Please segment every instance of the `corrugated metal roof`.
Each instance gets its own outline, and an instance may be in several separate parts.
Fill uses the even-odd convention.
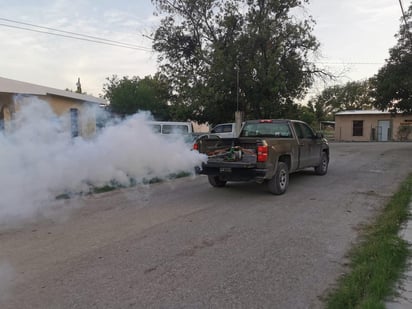
[[[349,110],[345,111],[342,111],[335,114],[335,116],[338,115],[338,116],[343,115],[384,115],[389,114],[391,113],[387,111],[373,110]]]
[[[0,92],[17,94],[38,95],[53,95],[75,99],[85,102],[100,104],[107,104],[106,100],[89,95],[86,95],[69,91],[62,90],[54,88],[42,86],[25,82],[0,77]]]

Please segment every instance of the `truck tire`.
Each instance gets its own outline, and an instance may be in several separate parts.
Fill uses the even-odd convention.
[[[223,180],[218,176],[208,175],[208,179],[210,184],[214,187],[223,187],[225,186],[227,181]]]
[[[320,164],[314,168],[316,176],[317,175],[324,175],[326,174],[328,170],[328,166],[329,160],[327,154],[324,152],[323,152],[321,157]]]
[[[278,195],[285,193],[288,187],[289,181],[289,173],[288,166],[283,162],[278,162],[276,171],[274,175],[267,183],[269,191],[273,194]]]

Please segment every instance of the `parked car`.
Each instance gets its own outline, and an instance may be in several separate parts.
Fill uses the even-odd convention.
[[[212,128],[210,131],[211,134],[214,134],[222,138],[235,138],[236,136],[236,134],[235,123],[222,123],[224,124],[219,124]]]

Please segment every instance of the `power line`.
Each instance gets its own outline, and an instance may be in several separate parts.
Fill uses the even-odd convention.
[[[12,25],[0,23],[0,27],[1,26],[34,32],[74,39],[113,46],[120,47],[149,52],[152,51],[151,49],[146,47],[122,42],[84,34],[62,30],[50,27],[40,26],[35,24],[23,22],[15,20],[0,17],[0,20],[12,23],[14,23],[46,30],[50,30],[51,31],[46,31],[28,28],[26,27]],[[384,63],[374,62],[326,62],[316,61],[315,63],[330,65],[381,65]],[[399,0],[404,17],[406,23],[405,16],[402,5],[401,0]],[[55,32],[61,32],[59,33],[53,33]]]
[[[4,18],[0,18],[0,20],[28,26],[47,30],[56,31],[54,32],[46,31],[8,24],[0,23],[0,27],[1,26],[23,30],[52,35],[61,37],[74,39],[113,46],[143,51],[151,51],[151,49],[143,46],[135,45],[118,41],[103,38],[87,35],[82,34],[74,32],[66,31],[53,28],[40,26],[28,23],[21,22]],[[54,33],[59,32],[61,33]]]
[[[64,33],[72,35],[84,37],[92,39],[96,39],[96,40],[109,42],[124,45],[128,45],[134,47],[138,47],[145,48],[147,47],[139,46],[135,45],[118,41],[103,38],[94,36],[87,35],[79,33],[67,31],[49,27],[41,26],[29,23],[3,18],[0,17],[0,20],[24,25],[54,31]]]

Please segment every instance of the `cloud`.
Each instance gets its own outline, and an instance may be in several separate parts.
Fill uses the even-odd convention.
[[[315,34],[321,43],[321,51],[323,58],[319,61],[329,62],[333,63],[332,66],[337,72],[344,69],[346,78],[340,82],[365,79],[373,76],[384,63],[384,61],[388,56],[388,50],[397,43],[393,35],[398,31],[400,11],[397,3],[389,0],[380,0],[374,1],[370,0],[362,1],[351,0],[347,1],[334,1],[320,0],[311,2],[309,6],[309,11],[314,17],[317,23],[315,30]]]
[[[151,19],[152,9],[150,2],[139,2],[133,3],[123,0],[112,2],[104,2],[80,1],[59,0],[51,2],[41,1],[29,1],[7,4],[2,11],[4,17],[14,20],[72,32],[114,40],[145,47],[150,51],[133,50],[101,44],[5,27],[0,28],[0,58],[9,60],[2,66],[1,76],[61,89],[74,88],[78,77],[82,80],[83,90],[96,96],[101,93],[106,78],[115,74],[122,76],[142,76],[153,74],[156,70],[156,60],[151,51],[151,41],[141,35],[149,30],[156,21]],[[38,28],[35,30],[50,31]],[[7,23],[14,26],[19,24]]]

